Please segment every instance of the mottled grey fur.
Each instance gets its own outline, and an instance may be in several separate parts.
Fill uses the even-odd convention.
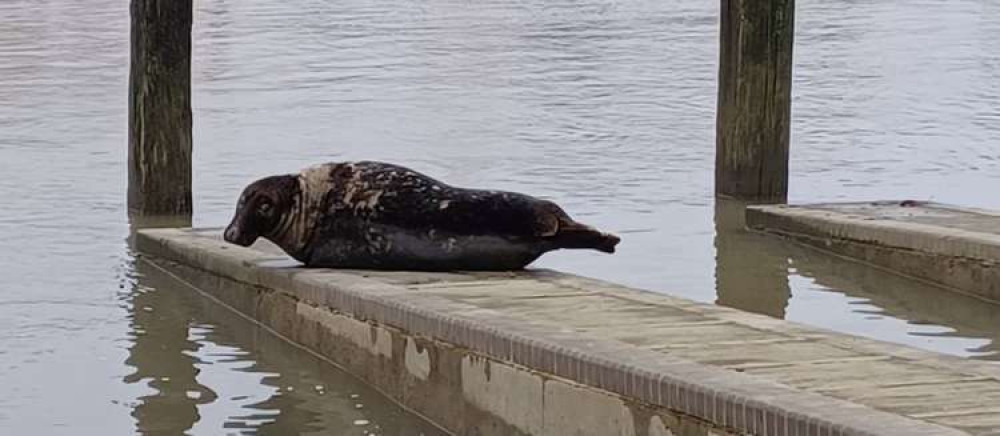
[[[259,180],[247,187],[242,195],[234,217],[225,234],[227,241],[247,246],[262,236],[276,243],[290,255],[308,266],[346,268],[415,270],[509,270],[522,268],[548,251],[564,248],[588,248],[613,253],[619,238],[574,221],[555,203],[518,193],[457,188],[401,166],[378,162],[325,163],[306,169],[297,175],[275,176]]]

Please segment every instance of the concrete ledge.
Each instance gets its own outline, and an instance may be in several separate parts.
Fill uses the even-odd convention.
[[[880,201],[868,202],[804,205],[752,206],[747,208],[747,226],[753,229],[781,235],[858,260],[986,299],[1000,302],[1000,215],[994,212],[930,203]]]
[[[424,416],[457,434],[596,435],[679,435],[732,434],[787,435],[938,435],[985,434],[1000,429],[1000,409],[991,407],[1000,397],[1000,370],[994,366],[818,330],[770,318],[549,271],[535,271],[513,274],[371,272],[302,269],[267,247],[239,248],[217,240],[217,231],[143,230],[137,237],[138,250],[195,287],[333,361]]]

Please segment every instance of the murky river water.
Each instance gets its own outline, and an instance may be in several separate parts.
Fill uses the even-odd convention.
[[[709,302],[715,302],[823,327],[975,358],[996,358],[1000,309],[810,251],[739,232],[728,205],[715,208],[711,197],[718,5],[712,0],[587,0],[255,1],[201,0],[196,2],[194,78],[196,225],[223,224],[242,185],[256,177],[335,159],[384,159],[404,163],[453,183],[524,191],[558,200],[574,215],[625,236],[619,254],[559,253],[547,256],[539,264]],[[128,225],[124,208],[128,34],[128,1],[54,2],[7,0],[0,2],[0,376],[0,434],[155,434],[292,433],[335,429],[340,434],[416,434],[435,430],[308,354],[284,344],[132,260],[127,250]],[[791,195],[793,201],[911,197],[1000,209],[994,189],[1000,178],[1000,4],[986,0],[871,2],[800,0],[797,21]]]

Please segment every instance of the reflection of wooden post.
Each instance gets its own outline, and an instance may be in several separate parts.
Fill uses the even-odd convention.
[[[192,210],[191,181],[192,122],[191,117],[190,79],[192,0],[131,0],[131,64],[129,86],[129,177],[128,202],[130,211],[140,215],[190,215]]]
[[[129,295],[130,308],[128,317],[131,330],[131,342],[125,364],[133,368],[133,372],[124,378],[125,383],[141,385],[156,391],[138,398],[139,402],[132,410],[138,434],[186,434],[200,418],[198,411],[200,405],[212,403],[216,398],[216,394],[198,381],[197,352],[201,344],[189,338],[191,321],[182,309],[184,303],[179,292],[166,286],[162,274],[143,260],[134,257],[126,262],[126,267],[137,280]],[[129,250],[136,253],[135,234],[138,229],[151,227],[190,227],[190,219],[186,217],[156,218],[133,216],[130,223]],[[192,391],[200,395],[196,397],[189,396]]]
[[[139,397],[131,413],[140,434],[186,434],[200,418],[198,411],[198,405],[209,403],[216,398],[213,392],[197,380],[199,372],[196,353],[201,345],[190,339],[189,319],[180,313],[181,301],[173,289],[160,288],[159,283],[151,281],[148,275],[155,272],[142,260],[136,259],[133,263],[133,270],[138,278],[135,289],[131,292],[130,324],[132,340],[125,363],[134,370],[123,379],[125,383],[141,385],[155,392]],[[189,397],[189,391],[202,394],[195,398]],[[143,289],[155,289],[162,292],[148,292]]]
[[[722,0],[721,35],[717,113],[716,195],[754,202],[783,203],[787,200],[791,78],[792,64],[794,0]]]
[[[740,202],[717,199],[715,213],[716,282],[717,304],[780,318],[784,318],[791,293],[788,278],[788,256],[784,242],[774,238],[747,232],[745,228],[745,205]]]

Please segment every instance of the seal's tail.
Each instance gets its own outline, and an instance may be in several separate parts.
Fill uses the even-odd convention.
[[[572,222],[568,223],[563,223],[555,237],[556,244],[559,248],[576,249],[593,249],[607,253],[614,253],[616,245],[620,242],[620,237],[607,233],[601,232],[591,227],[579,223]]]

